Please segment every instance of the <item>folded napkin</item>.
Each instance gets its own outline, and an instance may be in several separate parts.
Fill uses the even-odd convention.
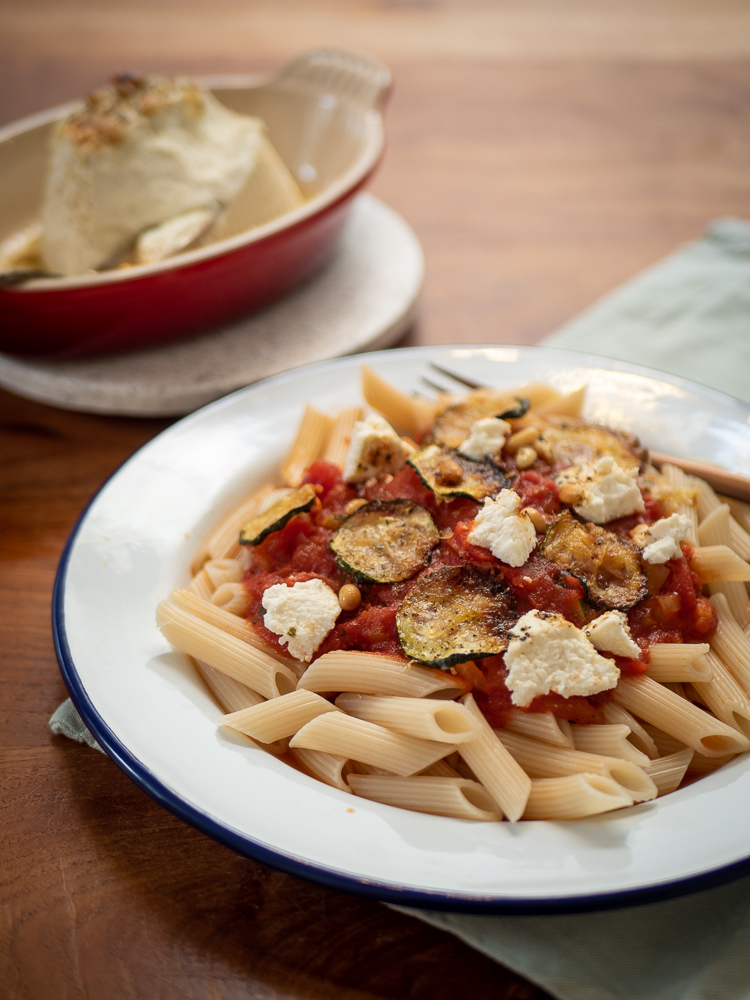
[[[674,900],[601,913],[542,916],[479,916],[393,907],[451,933],[534,982],[560,1000],[750,1000],[750,877]],[[610,295],[544,341],[545,346],[586,352],[637,363],[691,379],[750,402],[750,223],[729,219],[713,223],[704,239],[683,248]],[[52,730],[101,750],[70,702],[63,703],[50,720]]]

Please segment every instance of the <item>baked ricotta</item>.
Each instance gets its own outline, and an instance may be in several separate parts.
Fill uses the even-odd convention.
[[[280,642],[286,644],[290,655],[304,662],[308,662],[333,627],[341,611],[338,595],[319,578],[303,582],[298,582],[290,587],[283,583],[272,586],[263,592],[262,603],[265,610],[264,623],[269,630],[280,636]]]
[[[518,567],[524,564],[535,547],[537,540],[536,530],[528,515],[519,513],[520,497],[513,490],[502,489],[494,501],[491,497],[484,500],[484,505],[475,518],[468,539],[469,543],[489,549],[493,555],[501,561],[513,567]]]

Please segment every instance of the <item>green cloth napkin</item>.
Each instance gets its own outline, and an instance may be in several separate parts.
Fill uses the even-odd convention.
[[[542,341],[544,346],[580,351],[647,366],[692,380],[750,403],[750,222],[724,218],[711,224],[704,238],[681,249],[596,303],[593,307]]]
[[[479,916],[393,907],[451,933],[534,982],[560,1000],[750,1000],[750,877],[674,900],[601,913],[546,916]],[[750,223],[729,219],[714,222],[703,239],[683,248],[610,295],[544,341],[545,346],[586,352],[648,366],[707,385],[750,403]],[[100,749],[69,701],[60,707],[50,721],[52,730]]]

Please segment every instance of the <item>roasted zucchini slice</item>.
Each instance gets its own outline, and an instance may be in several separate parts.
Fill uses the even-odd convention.
[[[429,512],[418,504],[405,499],[375,500],[361,507],[343,521],[329,543],[340,568],[362,582],[379,583],[395,583],[410,578],[428,563],[432,550],[439,544],[440,534]]]
[[[473,424],[480,419],[495,416],[501,416],[504,412],[508,412],[509,404],[515,398],[495,389],[481,388],[472,392],[458,402],[447,407],[436,419],[430,432],[424,437],[423,444],[441,444],[447,447],[457,449],[470,434]]]
[[[415,470],[424,484],[431,490],[438,499],[450,499],[456,497],[465,497],[479,501],[487,497],[495,497],[509,481],[500,468],[488,460],[476,461],[467,458],[457,451],[437,444],[432,444],[420,448],[409,457],[408,462]]]
[[[609,609],[628,609],[647,595],[648,586],[646,577],[642,570],[639,550],[634,544],[595,524],[579,522],[566,510],[549,525],[539,550],[544,558],[568,570],[571,574],[580,578],[586,587],[588,599],[597,606]]]
[[[295,516],[310,510],[317,496],[317,488],[311,484],[306,484],[283,496],[271,505],[267,510],[248,521],[241,529],[239,537],[240,544],[247,545],[257,545],[261,542],[270,534],[281,529]]]
[[[580,418],[549,416],[545,422],[543,437],[550,446],[556,460],[563,467],[582,464],[594,463],[597,459],[606,455],[611,456],[620,467],[631,470],[639,469],[645,460],[646,452],[641,446],[637,438],[623,431],[616,431],[600,425],[590,423]]]
[[[508,632],[518,619],[511,591],[502,580],[489,573],[483,573],[471,565],[444,566],[419,578],[399,607],[396,616],[397,628],[402,649],[409,659],[422,664],[446,670],[454,664],[503,652],[508,645]]]
[[[498,418],[506,420],[518,419],[526,415],[531,407],[531,403],[529,399],[525,397],[515,397],[515,405],[498,414]]]

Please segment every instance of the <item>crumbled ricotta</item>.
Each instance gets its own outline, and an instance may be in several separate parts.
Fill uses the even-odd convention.
[[[505,439],[511,430],[510,424],[505,420],[495,417],[479,419],[473,424],[469,435],[459,446],[459,452],[470,459],[478,461],[488,456],[495,455],[502,449]]]
[[[690,518],[677,512],[668,517],[660,519],[649,527],[646,537],[646,544],[642,554],[644,560],[652,564],[662,564],[671,559],[681,557],[682,551],[679,544],[687,535],[692,523]]]
[[[616,463],[612,456],[606,455],[598,459],[595,463],[576,466],[564,470],[555,478],[558,486],[572,484],[579,488],[582,499],[574,504],[574,510],[585,520],[598,524],[604,524],[616,519],[644,510],[644,502],[635,477]]]
[[[473,521],[473,526],[468,536],[468,541],[472,544],[487,548],[496,558],[513,567],[523,566],[536,545],[537,540],[536,529],[527,514],[519,514],[520,496],[512,490],[503,488],[496,499],[486,498],[483,506]]]
[[[640,650],[631,635],[626,615],[617,609],[603,613],[582,630],[594,647],[601,652],[610,652],[617,656],[634,659],[639,656]]]
[[[387,421],[379,414],[373,414],[364,420],[357,422],[354,426],[350,447],[346,459],[343,476],[345,482],[363,482],[371,478],[395,472],[402,468],[408,455],[407,447]]]
[[[619,670],[613,660],[600,655],[584,633],[558,614],[533,610],[522,616],[509,633],[510,641],[505,657],[508,674],[506,681],[514,706],[527,707],[535,697],[553,692],[565,697],[578,695],[586,697],[616,686],[619,676]]]
[[[262,604],[265,610],[264,623],[269,630],[280,636],[280,641],[287,644],[289,654],[307,663],[333,627],[341,611],[338,597],[331,588],[318,578],[303,582],[298,582],[289,587],[282,583],[271,586],[263,593]]]

